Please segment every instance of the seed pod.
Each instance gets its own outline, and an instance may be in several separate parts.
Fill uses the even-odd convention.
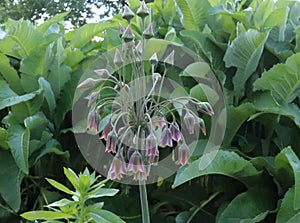
[[[134,34],[133,34],[130,26],[128,25],[122,36],[122,39],[126,42],[131,42],[134,38]]]
[[[95,74],[97,74],[100,78],[105,79],[106,79],[111,76],[111,75],[107,69],[96,69],[98,70],[94,70]]]
[[[123,59],[122,59],[120,51],[117,49],[116,49],[114,57],[114,60],[113,61],[116,66],[121,67],[123,64]]]
[[[174,49],[166,58],[164,61],[166,67],[169,66],[173,66],[174,64],[174,53],[175,55]]]
[[[128,22],[129,24],[131,20],[135,15],[129,7],[125,5],[124,10],[122,14],[122,18],[126,19]]]
[[[153,30],[152,23],[149,23],[148,27],[144,30],[143,35],[143,36],[145,39],[149,39],[153,37],[154,35]]]
[[[156,65],[158,62],[158,58],[156,53],[154,53],[149,60],[151,65]]]
[[[141,3],[141,5],[137,12],[137,15],[142,18],[143,18],[143,19],[149,15],[149,10],[147,6],[146,5],[145,1],[143,0]]]

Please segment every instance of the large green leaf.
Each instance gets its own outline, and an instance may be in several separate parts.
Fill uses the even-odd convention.
[[[231,67],[233,66],[237,68],[236,74],[233,79],[234,87],[235,92],[237,96],[241,96],[246,82],[249,78],[254,72],[257,68],[258,64],[264,48],[264,45],[268,37],[268,33],[261,33],[254,29],[250,29],[246,32],[241,34],[235,39],[233,41],[228,48],[225,54],[224,58],[225,64],[226,62],[226,67]]]
[[[30,55],[30,53],[34,50],[40,45],[44,43],[44,39],[42,35],[39,30],[35,29],[34,25],[28,21],[21,20],[18,21],[10,20],[6,23],[6,37],[0,41],[0,50],[5,54],[10,55],[17,58],[23,59]]]
[[[8,134],[6,129],[0,127],[0,148],[7,149],[9,149],[9,147],[7,143]]]
[[[232,140],[236,134],[239,129],[249,117],[254,114],[256,110],[254,107],[251,103],[244,103],[238,107],[234,107],[232,106],[227,109],[227,122],[224,140],[224,142],[223,142],[225,146],[230,146]]]
[[[186,166],[181,167],[177,173],[174,183],[172,186],[174,188],[194,178],[210,174],[218,174],[228,176],[238,180],[249,186],[250,185],[255,184],[253,177],[259,176],[260,172],[248,161],[238,155],[234,152],[227,151],[223,150],[219,150],[216,155],[214,155],[215,151],[205,154],[199,159],[194,161],[190,164]],[[209,162],[209,165],[205,169],[200,169],[200,164],[202,158],[202,162]]]
[[[30,211],[32,212],[28,212],[21,214],[21,217],[25,218],[25,219],[33,221],[34,220],[40,219],[47,220],[62,219],[71,218],[71,219],[75,217],[71,215],[70,214],[58,212],[50,211]]]
[[[111,212],[106,210],[101,209],[99,210],[94,210],[89,214],[92,219],[94,219],[95,222],[108,223],[124,223],[124,221],[117,215]]]
[[[25,174],[29,174],[28,160],[29,152],[29,148],[30,132],[28,128],[24,128],[23,126],[16,122],[13,117],[10,117],[8,121],[9,125],[8,132],[8,145],[10,146],[11,152],[14,158],[17,165]]]
[[[288,176],[293,176],[295,184],[294,196],[293,201],[293,207],[296,211],[300,209],[300,161],[298,157],[293,150],[289,147],[288,147],[284,149],[277,156],[275,160],[276,174],[280,182],[285,183],[288,181]]]
[[[43,91],[44,96],[47,102],[50,114],[52,116],[55,109],[56,105],[55,95],[54,94],[50,84],[47,80],[42,77],[41,76],[38,80],[40,86]]]
[[[273,193],[268,188],[260,187],[254,187],[243,193],[236,196],[221,214],[217,222],[220,223],[238,223],[243,222],[252,223],[261,222],[267,215],[271,211],[276,207],[276,199]]]
[[[182,14],[182,16],[181,21],[184,27],[188,30],[200,30],[203,28],[207,21],[209,14],[209,10],[211,9],[210,5],[207,0],[201,0],[203,1],[195,0],[176,0],[176,4],[177,4]]]
[[[23,90],[21,84],[20,79],[17,72],[10,64],[8,57],[1,53],[0,54],[0,76],[1,74],[10,86],[12,90],[19,94],[23,93]]]
[[[9,206],[16,212],[19,210],[21,202],[20,185],[22,177],[21,176],[20,171],[16,165],[14,160],[9,151],[6,151],[0,150],[0,193],[2,197]]]
[[[273,0],[264,0],[266,1],[262,1],[259,5],[258,3],[258,8],[256,10],[254,14],[254,22],[255,26],[258,30],[262,28],[263,25],[273,10],[274,2]]]
[[[276,100],[280,102],[289,102],[294,100],[299,95],[300,91],[300,52],[288,58],[285,64],[278,64],[273,67],[268,71],[263,73],[261,78],[255,81],[254,86],[254,90],[269,90]]]
[[[112,22],[102,22],[104,23],[94,24],[87,24],[72,32],[67,35],[67,39],[70,40],[70,43],[72,47],[77,48],[83,48],[86,44],[92,40],[92,38],[99,34],[105,30],[109,28],[117,26],[116,25],[116,23]]]
[[[15,93],[15,92],[11,90],[9,86],[5,81],[1,80],[0,81],[0,110],[5,108],[11,106],[18,104],[22,102],[28,101],[33,98],[35,97],[38,92],[36,92],[25,94],[20,96]]]
[[[276,223],[281,223],[283,222],[296,223],[300,221],[292,221],[292,219],[297,217],[300,213],[299,210],[295,210],[294,207],[293,203],[295,196],[295,189],[296,188],[292,187],[286,193],[281,203],[280,208],[277,214],[276,221]]]
[[[70,75],[71,69],[70,67],[64,64],[64,60],[66,59],[66,56],[64,52],[64,48],[62,38],[59,38],[56,42],[56,47],[57,48],[53,49],[55,53],[55,58],[53,62],[50,67],[50,72],[48,76],[48,80],[51,85],[52,88],[55,96],[58,98],[65,84],[71,77]]]
[[[61,13],[56,15],[50,19],[45,21],[44,23],[40,24],[37,28],[41,33],[45,34],[46,32],[49,28],[51,26],[54,24],[55,24],[64,20],[64,19],[68,14],[68,12],[63,12],[65,13]]]

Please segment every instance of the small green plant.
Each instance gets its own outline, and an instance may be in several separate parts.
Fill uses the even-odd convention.
[[[99,177],[95,175],[94,171],[91,175],[87,167],[84,172],[78,175],[68,168],[64,168],[64,173],[67,178],[75,189],[75,191],[72,190],[60,183],[52,179],[46,179],[53,187],[71,196],[71,199],[64,198],[58,201],[52,203],[46,206],[49,210],[32,211],[24,213],[20,216],[28,220],[46,220],[47,223],[53,222],[57,223],[62,222],[68,222],[80,223],[92,222],[110,223],[108,222],[118,223],[125,222],[120,217],[109,211],[103,209],[104,202],[95,202],[95,199],[106,196],[113,196],[118,193],[118,189],[102,188],[108,180],[98,181]],[[65,221],[58,221],[63,219]]]

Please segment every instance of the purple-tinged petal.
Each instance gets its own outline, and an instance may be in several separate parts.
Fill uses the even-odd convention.
[[[109,152],[116,153],[116,145],[117,137],[114,131],[112,129],[112,132],[111,130],[107,136],[106,149],[105,151],[109,153]]]
[[[189,163],[190,152],[188,146],[187,147],[186,143],[183,143],[179,146],[178,151],[178,159],[176,163],[181,165],[185,165]]]
[[[105,139],[103,140],[107,141],[107,137],[110,131],[111,131],[111,127],[108,123],[108,125],[106,125],[102,132],[101,137],[100,135],[99,139]]]
[[[195,122],[195,117],[188,111],[187,111],[184,117],[184,122],[187,128],[189,133],[192,134],[194,134]]]
[[[179,142],[181,139],[181,133],[179,127],[179,126],[175,120],[171,123],[170,130],[171,130],[172,138],[174,141]]]
[[[108,178],[112,180],[116,179],[121,180],[122,176],[127,173],[126,167],[126,163],[124,158],[122,154],[120,149],[114,158],[110,166],[110,168],[108,172]]]
[[[97,110],[95,109],[91,110],[88,114],[87,123],[87,129],[97,132],[99,131],[99,128],[100,116]]]
[[[151,155],[156,156],[160,155],[159,154],[157,142],[157,140],[154,134],[152,132],[146,139],[146,156],[151,156]]]
[[[161,137],[159,144],[159,146],[164,147],[168,146],[170,147],[174,146],[173,145],[172,135],[170,129],[167,127],[165,127],[162,132]]]

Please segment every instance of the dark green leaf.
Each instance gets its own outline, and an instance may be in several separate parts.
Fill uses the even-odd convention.
[[[25,219],[33,221],[34,220],[40,219],[45,220],[52,220],[56,219],[75,218],[72,215],[64,213],[51,211],[32,211],[28,212],[21,214],[21,217],[25,218]]]

